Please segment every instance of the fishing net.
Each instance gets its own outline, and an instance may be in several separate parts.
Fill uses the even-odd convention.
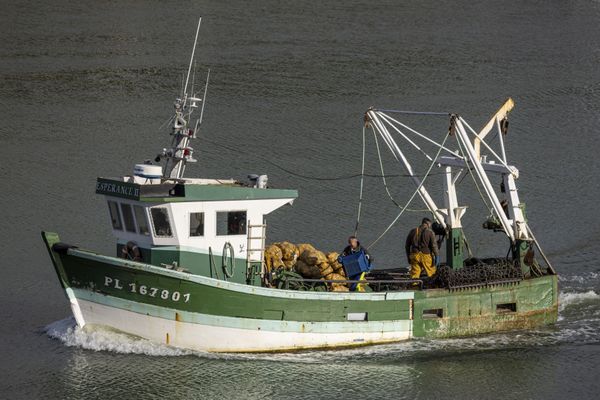
[[[333,264],[337,263],[338,257],[339,257],[339,253],[335,252],[329,252],[331,253],[327,253],[326,257],[328,262],[333,265]]]
[[[315,251],[316,249],[311,244],[305,243],[297,244],[298,254],[302,254],[304,251],[308,250]]]
[[[349,288],[346,286],[334,286],[336,287],[332,287],[331,291],[336,292],[349,292]]]
[[[264,253],[265,265],[267,272],[283,267],[286,267],[282,259],[282,251],[278,246],[274,245],[270,245],[265,249]]]
[[[267,247],[265,251],[265,261],[267,272],[281,277],[277,279],[283,279],[294,280],[294,275],[279,274],[279,269],[292,272],[300,278],[314,280],[318,279],[329,280],[346,280],[346,275],[344,270],[342,264],[338,262],[339,253],[335,252],[330,252],[326,254],[316,249],[313,245],[306,243],[296,245],[287,241],[279,242]],[[348,288],[345,283],[305,282],[302,285],[294,284],[293,287],[304,288],[298,290],[313,290],[313,288],[318,287],[322,290],[329,288],[332,291],[346,291],[343,289],[335,289],[342,287]]]
[[[334,271],[332,267],[328,264],[324,264],[325,266],[325,268],[322,268],[320,271],[321,276],[324,277],[328,275],[333,274]]]
[[[318,266],[305,263],[303,260],[298,260],[294,268],[296,272],[300,274],[303,277],[309,279],[321,279],[321,271]]]
[[[284,242],[274,243],[274,245],[278,246],[282,252],[282,258],[285,263],[291,263],[295,262],[299,255],[298,247],[289,242],[285,241]]]
[[[431,282],[437,286],[452,289],[456,289],[517,282],[523,279],[523,272],[518,262],[501,258],[496,258],[492,259],[469,259],[465,261],[465,266],[455,271],[447,266],[441,266],[438,270],[436,275]]]

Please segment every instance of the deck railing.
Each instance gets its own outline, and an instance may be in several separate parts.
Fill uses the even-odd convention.
[[[309,283],[313,289],[317,283],[330,284],[336,283],[347,284],[368,284],[371,288],[376,289],[375,292],[381,292],[381,285],[391,285],[401,286],[405,285],[407,287],[399,287],[398,289],[394,289],[395,291],[402,290],[416,290],[414,289],[423,290],[423,280],[421,279],[402,278],[389,280],[390,279],[382,280],[334,280],[312,279],[287,278],[284,282],[284,289],[290,289],[290,282],[295,282],[301,284]]]

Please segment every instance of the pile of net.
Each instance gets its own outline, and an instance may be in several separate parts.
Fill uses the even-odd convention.
[[[345,292],[349,291],[348,283],[342,282],[347,280],[343,266],[338,261],[339,254],[335,252],[330,252],[326,254],[316,249],[312,245],[304,243],[296,245],[289,242],[278,242],[267,247],[264,254],[266,271],[268,273],[281,269],[294,272],[306,279],[318,279],[330,281],[343,281],[341,282],[330,282],[326,284],[329,291]]]
[[[438,285],[441,287],[446,287],[450,289],[455,289],[516,282],[523,279],[523,274],[521,268],[516,261],[499,258],[483,259],[470,258],[465,261],[465,266],[457,271],[445,266],[439,268],[435,277]]]

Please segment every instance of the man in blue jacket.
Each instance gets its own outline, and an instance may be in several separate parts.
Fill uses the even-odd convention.
[[[346,256],[363,251],[370,264],[373,260],[367,249],[361,246],[356,236],[350,236],[348,239],[348,246],[345,247],[341,254],[342,257]]]

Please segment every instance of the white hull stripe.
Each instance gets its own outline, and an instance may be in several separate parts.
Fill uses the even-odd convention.
[[[232,328],[174,321],[133,312],[83,300],[72,299],[71,306],[78,322],[82,326],[92,326],[97,325],[106,326],[159,343],[163,343],[177,347],[199,351],[220,352],[250,352],[283,351],[317,348],[330,348],[402,341],[410,338],[410,331],[388,332],[335,333],[281,332]]]

